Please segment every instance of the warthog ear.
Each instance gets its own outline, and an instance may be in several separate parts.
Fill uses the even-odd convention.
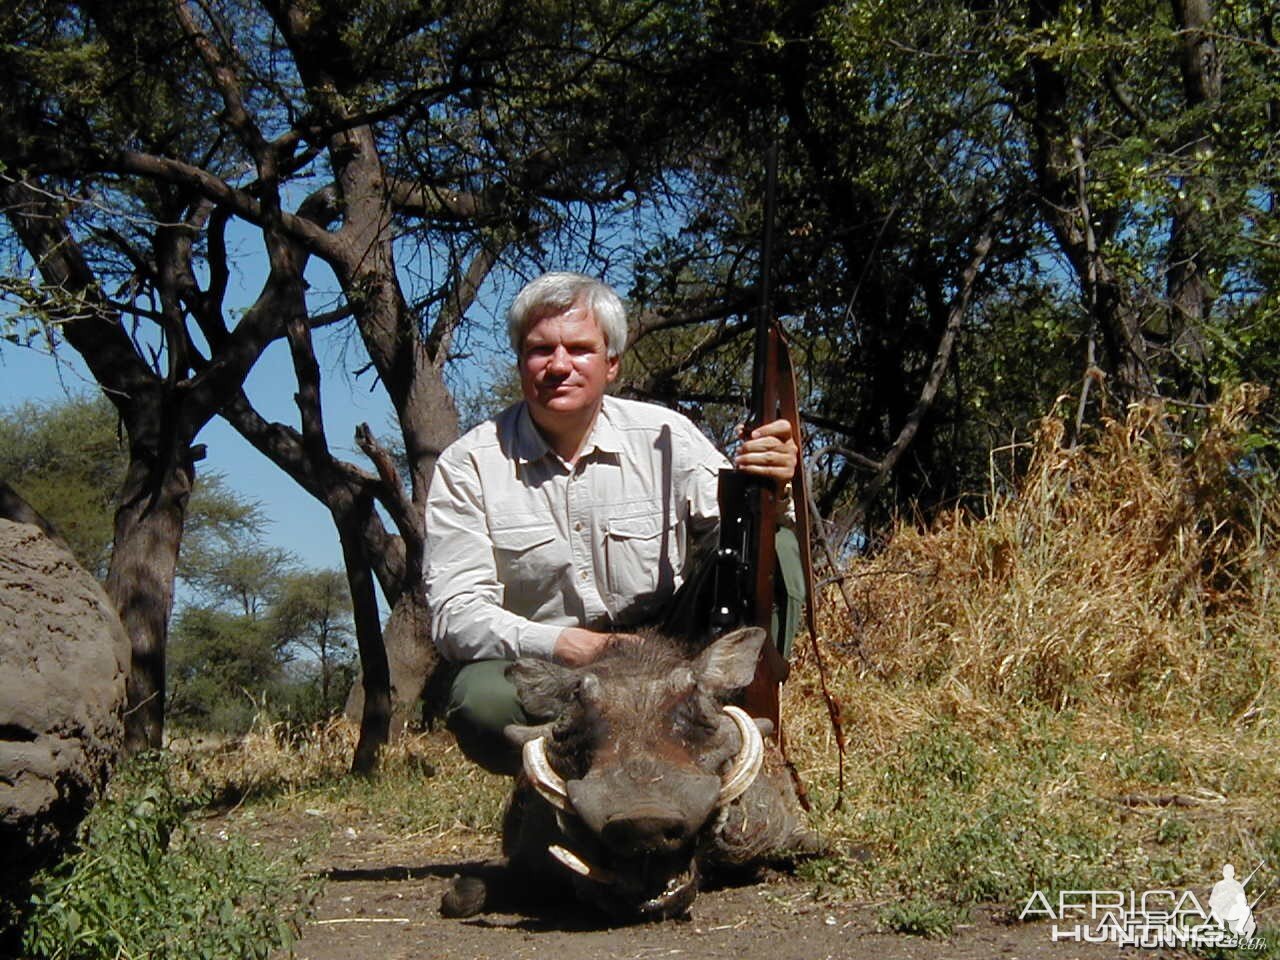
[[[703,687],[711,692],[724,693],[746,687],[752,679],[766,633],[761,627],[747,627],[723,635],[706,647],[694,661],[694,671]]]
[[[565,712],[573,698],[579,681],[578,674],[573,670],[550,661],[522,658],[514,662],[506,668],[505,675],[515,686],[522,706],[529,716],[541,719],[555,719]]]

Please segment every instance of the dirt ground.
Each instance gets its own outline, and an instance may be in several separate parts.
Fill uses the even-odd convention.
[[[249,821],[232,817],[220,827],[276,847],[322,833],[331,838],[312,866],[329,877],[324,893],[294,952],[302,960],[640,960],[675,958],[722,960],[879,960],[884,957],[947,960],[1115,958],[1121,951],[1115,946],[1053,942],[1047,925],[998,923],[989,911],[980,911],[950,938],[933,940],[883,931],[875,921],[883,905],[834,902],[817,896],[814,886],[786,875],[772,875],[757,884],[704,891],[698,898],[690,919],[616,928],[596,916],[569,907],[552,915],[492,914],[469,920],[448,920],[438,916],[439,899],[454,875],[478,870],[496,851],[494,843],[476,835],[404,838],[388,835],[376,825],[342,821],[341,815],[311,811],[306,814],[255,812]],[[1126,954],[1155,959],[1163,953],[1127,950]]]

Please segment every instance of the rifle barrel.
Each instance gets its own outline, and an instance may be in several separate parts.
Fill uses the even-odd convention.
[[[754,425],[759,426],[774,419],[775,411],[767,409],[766,384],[770,328],[772,320],[771,295],[771,283],[778,155],[778,146],[776,140],[768,146],[765,154],[766,174],[764,220],[762,231],[760,274],[760,297],[754,325],[755,340],[752,375],[751,414],[755,419]]]

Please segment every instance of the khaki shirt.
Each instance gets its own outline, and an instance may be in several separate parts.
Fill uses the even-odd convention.
[[[436,465],[428,498],[426,588],[435,642],[444,656],[456,662],[524,656],[550,658],[560,630],[571,625],[604,630],[655,620],[688,573],[691,560],[718,526],[717,472],[729,462],[686,417],[656,405],[607,397],[575,466],[571,467],[545,443],[522,401],[467,433],[443,452]]]

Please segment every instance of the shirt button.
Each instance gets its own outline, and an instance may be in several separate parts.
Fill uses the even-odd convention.
[[[582,570],[579,574],[579,579],[583,581],[587,580],[589,575],[586,570]]]
[[[583,525],[581,521],[577,521],[579,522],[575,522],[574,527],[575,531],[581,532],[583,528]]]

